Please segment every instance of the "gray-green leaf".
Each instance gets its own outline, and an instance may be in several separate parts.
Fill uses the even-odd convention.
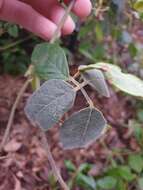
[[[135,155],[130,155],[128,160],[129,164],[130,167],[135,171],[139,173],[143,170],[143,157],[141,155],[137,154]]]
[[[134,96],[139,97],[143,97],[143,81],[137,77],[131,74],[125,73],[123,73],[119,67],[115,65],[107,63],[102,63],[103,62],[99,63],[93,64],[83,67],[85,68],[82,68],[82,72],[83,70],[85,71],[89,69],[100,69],[104,72],[105,76],[109,82],[110,83],[117,88],[122,91]]]
[[[103,96],[108,97],[110,97],[110,95],[107,84],[106,83],[104,76],[102,72],[102,71],[95,69],[90,69],[88,70],[83,71],[85,72],[81,72],[81,73],[83,77],[88,83],[91,86],[98,92]]]
[[[138,182],[139,190],[143,190],[143,177],[139,177],[141,178],[138,178]]]
[[[59,121],[59,120],[63,115],[66,112],[72,107],[75,99],[76,93],[71,85],[62,80],[55,79],[51,79],[44,83],[38,90],[34,92],[28,100],[25,108],[25,112],[28,117],[32,122],[37,123],[44,129],[46,130],[50,128]]]
[[[69,119],[65,121],[63,125],[60,129],[60,136],[62,144],[65,149],[71,149],[76,148],[85,147],[95,140],[100,136],[106,125],[106,120],[105,120],[103,115],[99,110],[92,108],[86,108],[82,110],[73,114]]]
[[[97,183],[100,188],[104,189],[108,190],[106,189],[111,189],[115,188],[117,181],[117,179],[111,176],[105,176],[107,177],[103,177],[103,178],[98,180]]]
[[[56,44],[42,43],[38,45],[37,45],[34,50],[32,54],[31,60],[34,67],[35,74],[41,79],[47,80],[50,79],[60,79],[67,80],[68,76],[69,78],[69,73],[68,64],[64,50],[59,46]]]

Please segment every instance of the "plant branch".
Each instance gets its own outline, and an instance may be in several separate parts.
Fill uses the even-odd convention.
[[[65,13],[62,18],[58,25],[58,26],[50,42],[50,43],[54,43],[59,36],[59,34],[66,20],[74,5],[76,0],[72,0],[69,4],[65,12]]]
[[[82,85],[72,77],[69,78],[72,83],[73,81],[73,85],[74,83],[78,88],[79,89],[80,89],[86,100],[90,107],[90,108],[94,108],[94,105],[92,101],[85,90],[84,91],[83,85]]]
[[[21,99],[21,98],[23,95],[25,91],[31,80],[31,79],[28,78],[23,85],[20,90],[12,107],[9,118],[8,123],[6,127],[6,128],[2,141],[0,145],[0,152],[1,152],[4,146],[8,139],[10,131],[13,121],[16,109]]]
[[[41,129],[41,134],[43,147],[44,147],[47,153],[47,156],[52,169],[53,173],[59,182],[63,190],[69,190],[68,186],[66,184],[62,178],[58,168],[57,168],[56,164],[54,160],[51,152],[50,149],[46,136],[45,132],[42,130]]]
[[[81,88],[85,87],[87,84],[87,82],[83,81],[85,82],[79,83],[80,86],[75,85],[77,86],[73,89],[76,91],[76,92],[80,90],[81,90]]]
[[[75,79],[79,77],[80,73],[79,71],[76,73],[75,74],[73,77]]]

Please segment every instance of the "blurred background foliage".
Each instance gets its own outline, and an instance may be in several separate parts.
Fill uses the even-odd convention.
[[[87,22],[82,22],[76,19],[76,27],[75,31],[71,36],[63,37],[60,42],[66,50],[69,61],[72,65],[89,64],[99,62],[108,62],[119,66],[126,72],[132,73],[143,79],[143,4],[143,0],[92,0],[93,6],[92,13],[86,21]],[[129,120],[123,127],[129,131],[129,135],[133,137],[138,144],[138,148],[135,152],[128,149],[109,149],[107,143],[102,142],[105,148],[110,152],[103,169],[102,167],[98,172],[94,173],[94,166],[88,163],[84,163],[77,168],[74,163],[68,160],[65,161],[65,165],[68,171],[69,179],[69,186],[72,188],[78,186],[86,190],[108,190],[112,189],[121,190],[143,190],[143,112],[143,105],[142,101],[133,99],[130,98],[134,106],[135,112],[135,117]],[[16,25],[3,22],[0,22],[0,74],[6,74],[17,75],[25,73],[26,69],[30,63],[30,56],[33,49],[36,44],[42,41],[42,40],[32,34],[30,34]],[[50,175],[49,180],[53,189],[56,189],[54,179]]]

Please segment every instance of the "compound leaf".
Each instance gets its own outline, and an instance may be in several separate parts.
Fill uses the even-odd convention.
[[[25,112],[28,117],[32,122],[37,123],[44,129],[46,130],[50,128],[59,121],[59,120],[63,115],[66,112],[72,107],[75,99],[76,93],[71,85],[62,80],[56,79],[51,79],[44,83],[38,90],[34,92],[28,100],[25,108]]]
[[[96,109],[92,108],[86,108],[82,110],[73,114],[69,119],[65,121],[63,125],[60,129],[60,137],[64,148],[67,149],[78,148],[85,147],[98,138],[101,134],[106,125],[106,121],[104,118],[102,113]]]
[[[102,96],[109,97],[110,95],[108,88],[108,87],[104,78],[104,76],[102,72],[102,71],[95,69],[89,69],[91,70],[86,70],[83,72],[81,72],[81,73],[83,77],[88,83],[91,86],[101,94]]]
[[[69,76],[69,72],[68,65],[65,53],[63,49],[59,46],[57,44],[41,43],[42,44],[38,44],[34,49],[31,59],[32,63],[34,66],[34,71],[37,76],[41,79],[45,80],[52,79],[60,79],[67,80],[67,79]]]

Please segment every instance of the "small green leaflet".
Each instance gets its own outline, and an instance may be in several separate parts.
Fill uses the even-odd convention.
[[[28,118],[33,122],[39,124],[39,126],[46,130],[50,128],[56,124],[63,115],[66,112],[73,106],[76,94],[76,93],[71,85],[62,80],[56,79],[53,79],[46,81],[39,89],[34,92],[28,100],[25,108],[25,112]]]
[[[63,145],[64,149],[69,149],[85,147],[90,144],[100,136],[104,130],[106,126],[106,120],[105,120],[103,115],[99,110],[92,108],[86,108],[82,110],[73,114],[69,119],[64,122],[62,127],[60,129],[60,135],[61,141]]]
[[[129,155],[128,161],[130,168],[134,170],[135,172],[140,173],[143,169],[143,157],[141,155],[137,154],[133,155]]]
[[[130,181],[132,181],[135,177],[135,176],[131,171],[129,167],[127,166],[121,165],[123,166],[118,167],[116,170],[116,171],[121,178],[129,182]]]
[[[137,77],[131,74],[123,73],[119,67],[115,65],[107,63],[101,63],[103,62],[99,63],[98,63],[86,66],[82,69],[85,71],[89,69],[99,69],[103,71],[105,75],[105,76],[109,82],[111,84],[120,90],[134,96],[139,97],[143,97],[143,81]]]
[[[81,74],[84,79],[85,80],[89,83],[88,84],[94,88],[99,93],[103,96],[108,97],[110,97],[110,93],[109,92],[108,87],[104,78],[104,76],[102,72],[102,71],[95,69],[88,69],[90,70],[85,70],[83,73],[81,69]],[[79,68],[79,72],[81,67],[82,69],[82,67],[81,65]]]
[[[115,188],[117,181],[117,179],[111,176],[108,176],[104,177],[100,179],[97,181],[97,185],[102,189],[108,190],[106,189],[111,189]]]
[[[15,38],[18,37],[18,33],[19,33],[17,25],[12,25],[14,24],[8,26],[8,30],[7,30],[9,34],[10,35]]]
[[[78,185],[79,186],[84,188],[85,189],[86,187],[86,190],[96,190],[96,182],[92,176],[88,176],[84,174],[80,173],[79,173],[76,178],[76,182]]]
[[[35,47],[33,52],[32,54],[31,61],[34,66],[34,71],[37,76],[41,79],[45,80],[52,79],[58,79],[67,80],[69,76],[69,71],[68,64],[64,50],[59,46],[56,44],[43,43],[39,44]]]

